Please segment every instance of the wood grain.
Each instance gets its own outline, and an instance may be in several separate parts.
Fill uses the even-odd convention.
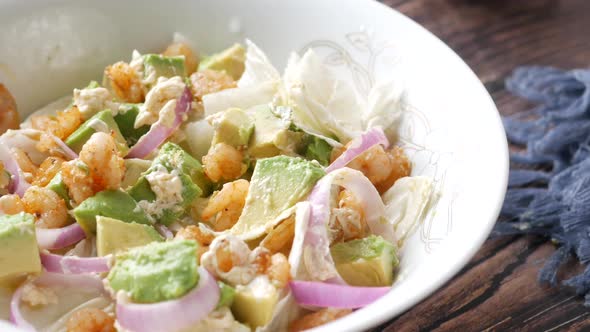
[[[528,103],[509,94],[502,83],[515,67],[528,64],[549,65],[564,68],[590,67],[590,0],[540,0],[536,1],[482,0],[385,0],[383,2],[419,22],[453,48],[470,66],[488,89],[502,114],[513,114],[531,107]],[[570,331],[590,330],[590,309],[583,306],[583,301],[570,290],[562,287],[552,288],[537,283],[538,270],[554,250],[554,246],[543,239],[532,237],[513,237],[488,240],[467,266],[443,288],[401,316],[375,329],[381,331]],[[564,278],[582,269],[576,262],[569,262],[560,278]]]

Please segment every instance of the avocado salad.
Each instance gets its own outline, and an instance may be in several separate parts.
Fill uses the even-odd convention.
[[[352,85],[340,79],[314,50],[291,55],[282,76],[262,50],[249,40],[208,56],[197,55],[197,49],[188,39],[176,33],[172,43],[160,53],[133,53],[129,62],[120,61],[106,67],[102,77],[31,114],[21,122],[11,93],[0,83],[0,109],[6,130],[0,139],[0,317],[24,331],[118,331],[146,332],[209,331],[302,331],[333,321],[378,300],[390,290],[404,257],[399,256],[403,245],[426,215],[436,196],[430,177],[412,175],[412,164],[397,139],[406,96],[394,82],[376,82],[367,96],[361,96]]]

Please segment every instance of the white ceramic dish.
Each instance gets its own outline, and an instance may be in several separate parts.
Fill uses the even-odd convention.
[[[133,47],[143,52],[160,50],[169,42],[173,32],[179,31],[193,41],[197,49],[205,53],[217,50],[248,37],[266,51],[277,67],[283,67],[290,51],[314,47],[327,63],[355,85],[360,93],[366,93],[371,84],[388,77],[395,77],[405,86],[411,106],[405,114],[400,137],[414,164],[414,173],[432,176],[442,196],[424,223],[405,244],[399,279],[389,294],[369,306],[335,322],[323,326],[316,331],[342,331],[367,329],[398,315],[432,293],[462,268],[484,241],[496,219],[504,197],[508,170],[507,144],[499,115],[490,97],[475,75],[456,54],[430,33],[406,17],[376,2],[365,0],[301,0],[289,2],[272,0],[160,1],[34,1],[0,0],[0,80],[13,91],[23,115],[72,90],[100,77],[105,65],[121,59],[128,60]]]

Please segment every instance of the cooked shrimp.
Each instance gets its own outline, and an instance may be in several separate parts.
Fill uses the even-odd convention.
[[[365,218],[364,212],[357,198],[347,190],[341,190],[338,196],[338,207],[332,210],[332,214],[333,218],[330,221],[330,227],[332,242],[347,241],[349,240],[362,238],[367,235],[368,229]]]
[[[291,332],[295,332],[307,330],[330,322],[347,315],[353,311],[349,309],[325,308],[315,312],[306,315],[291,323],[289,330]]]
[[[0,83],[0,134],[4,133],[9,129],[15,129],[19,128],[20,122],[20,118],[17,109],[16,101],[12,95],[4,85]]]
[[[145,95],[144,87],[141,81],[139,74],[127,63],[121,61],[106,67],[104,73],[110,82],[110,86],[117,98],[124,102],[135,103],[143,102]]]
[[[294,237],[295,216],[293,215],[288,218],[282,221],[270,231],[262,241],[261,240],[260,246],[267,248],[271,253],[275,253],[280,251],[286,248],[289,249]]]
[[[217,182],[222,179],[227,180],[233,180],[238,178],[246,172],[247,168],[243,162],[243,154],[235,148],[225,143],[219,143],[209,149],[208,154],[202,158],[205,173],[212,181]]]
[[[397,179],[407,176],[411,173],[411,164],[401,148],[396,146],[386,151],[381,145],[376,145],[371,148],[351,161],[347,166],[360,171],[374,184],[380,193],[383,193],[393,185]],[[332,157],[338,156],[337,151]]]
[[[176,234],[175,238],[187,239],[188,240],[194,240],[200,244],[205,246],[209,246],[214,239],[214,234],[204,232],[199,226],[193,225],[189,225],[179,230]]]
[[[187,74],[190,75],[196,71],[199,63],[198,55],[186,44],[181,42],[175,42],[167,47],[165,51],[161,55],[168,56],[179,56],[181,55],[185,57],[185,65]]]
[[[32,128],[45,132],[47,132],[61,139],[65,139],[79,127],[83,121],[82,114],[76,106],[73,106],[63,111],[58,111],[55,116],[49,115],[39,115],[31,117],[31,124]],[[38,147],[42,151],[46,151],[55,146],[55,142],[47,136],[44,136]]]
[[[25,207],[23,202],[19,196],[15,194],[8,195],[4,195],[0,197],[0,214],[8,214],[6,215],[16,214],[24,211]]]
[[[78,160],[71,160],[73,161],[64,162],[61,167],[62,179],[68,190],[71,200],[77,204],[94,195],[93,182],[92,178],[89,175],[89,169],[84,163]]]
[[[392,165],[390,157],[381,145],[375,145],[351,161],[347,166],[360,171],[374,184],[384,181],[390,173]]]
[[[115,332],[115,319],[102,310],[95,308],[82,308],[73,313],[69,318],[66,323],[67,332]]]
[[[258,257],[268,253],[267,249],[258,247],[253,252],[244,241],[232,235],[227,234],[218,236],[211,244],[208,251],[201,257],[201,265],[214,275],[225,282],[233,286],[238,285],[245,285],[252,281],[261,268],[260,265],[264,260]]]
[[[221,190],[214,193],[202,213],[201,217],[204,221],[208,221],[215,217],[212,223],[214,230],[221,231],[231,228],[237,221],[242,213],[249,187],[249,181],[241,179],[228,183],[224,184]]]
[[[201,100],[204,95],[220,91],[222,90],[236,87],[236,83],[230,75],[222,71],[204,70],[193,73],[190,78],[192,84],[191,89],[196,100]]]
[[[51,181],[60,170],[62,164],[64,160],[58,157],[49,157],[43,161],[37,170],[33,179],[32,184],[37,186],[44,187]]]
[[[92,135],[88,141],[84,144],[77,160],[70,161],[62,164],[62,179],[68,188],[71,198],[78,204],[87,198],[98,192],[109,189],[119,189],[121,185],[125,170],[124,160],[119,156],[114,138],[110,135],[102,132],[97,132]]]
[[[208,247],[214,239],[214,235],[206,233],[197,226],[193,225],[189,225],[179,230],[176,234],[174,239],[180,239],[191,240],[196,241],[199,245],[197,251],[197,257],[199,261],[204,253],[208,250]]]
[[[68,218],[68,212],[67,207],[63,199],[55,192],[47,188],[35,186],[31,186],[24,194],[22,200],[24,204],[25,212],[35,215],[37,219],[36,224],[38,227],[45,228],[58,228],[63,227],[67,224]]]
[[[410,161],[407,157],[402,149],[396,146],[388,152],[392,161],[391,169],[390,173],[386,179],[380,182],[375,185],[380,194],[385,193],[388,189],[392,187],[395,182],[400,178],[409,176],[411,173],[412,166]]]
[[[291,277],[290,272],[290,265],[288,261],[286,256],[281,253],[277,253],[272,255],[270,265],[267,269],[266,273],[273,284],[279,289],[285,288]]]
[[[28,155],[28,154],[23,151],[22,149],[16,147],[11,149],[12,154],[15,160],[16,161],[23,172],[33,174],[37,171],[37,167],[32,161]]]

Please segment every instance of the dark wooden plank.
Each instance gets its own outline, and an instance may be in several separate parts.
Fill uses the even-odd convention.
[[[590,67],[590,1],[584,0],[493,1],[457,0],[385,0],[386,4],[413,18],[442,39],[468,63],[490,92],[502,114],[512,114],[526,109],[532,105],[509,94],[504,88],[503,81],[515,67],[529,64],[550,65],[565,68]],[[442,289],[398,318],[375,329],[375,331],[471,331],[478,330],[497,331],[514,330],[531,331],[590,330],[590,310],[582,305],[582,299],[563,287],[551,288],[537,284],[538,270],[555,249],[551,243],[532,237],[513,237],[488,240],[467,266]],[[565,278],[582,269],[576,262],[570,262],[560,277]]]

